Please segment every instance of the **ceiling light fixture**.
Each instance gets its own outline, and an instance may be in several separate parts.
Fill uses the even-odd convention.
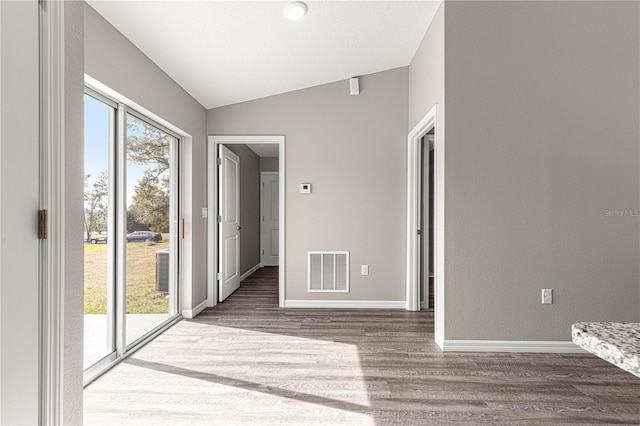
[[[289,4],[285,6],[284,11],[284,16],[291,20],[298,20],[305,16],[308,10],[307,5],[303,2],[296,1]]]

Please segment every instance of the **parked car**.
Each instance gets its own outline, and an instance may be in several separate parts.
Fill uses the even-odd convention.
[[[131,242],[150,241],[157,242],[162,240],[162,235],[158,233],[154,233],[149,231],[135,231],[127,235],[127,242]]]
[[[91,244],[104,243],[106,244],[107,242],[107,237],[105,236],[93,236],[85,241]]]

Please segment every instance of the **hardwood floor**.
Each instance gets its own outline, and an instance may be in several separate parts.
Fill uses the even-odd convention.
[[[202,313],[195,319],[182,321],[85,389],[85,424],[185,425],[282,424],[342,424],[359,425],[485,423],[520,424],[640,424],[640,379],[590,355],[487,353],[442,353],[433,342],[433,313],[384,310],[366,310],[278,309],[277,268],[263,268],[244,281],[240,289],[225,302]]]

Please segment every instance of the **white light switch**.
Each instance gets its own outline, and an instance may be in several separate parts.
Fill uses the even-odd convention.
[[[364,276],[369,274],[369,269],[368,265],[361,265],[361,275],[363,275]]]
[[[203,207],[202,210],[202,218],[207,218],[208,216],[208,209],[207,207]]]

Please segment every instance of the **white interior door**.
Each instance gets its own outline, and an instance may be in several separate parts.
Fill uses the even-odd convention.
[[[224,146],[220,144],[219,149],[219,209],[218,215],[219,231],[219,254],[218,265],[220,273],[218,280],[218,298],[221,303],[240,286],[240,242],[239,233],[240,229],[239,216],[240,212],[239,205],[239,170],[240,166],[239,157]]]
[[[261,214],[261,262],[263,266],[279,266],[279,173],[262,172],[262,181]]]

